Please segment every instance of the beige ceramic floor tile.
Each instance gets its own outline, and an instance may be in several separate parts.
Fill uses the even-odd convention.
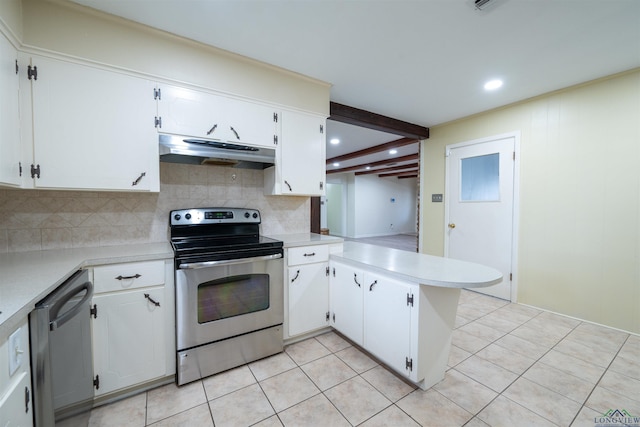
[[[608,367],[615,356],[617,349],[612,349],[587,345],[567,338],[563,340],[554,347],[554,350],[563,353],[604,368]]]
[[[198,406],[207,401],[203,386],[201,381],[197,381],[192,383],[179,387],[174,384],[171,384],[154,389],[147,392],[147,423],[150,424],[192,408]]]
[[[108,405],[102,406],[92,410],[89,419],[89,426],[94,427],[121,427],[128,426],[133,427],[144,426],[146,421],[146,393],[142,393],[131,397]],[[83,424],[77,424],[69,423],[70,426]]]
[[[419,427],[419,424],[417,423],[410,417],[396,406],[395,405],[389,407],[384,410],[360,425],[362,427]]]
[[[274,415],[258,423],[253,425],[253,427],[282,427],[283,425],[277,415]]]
[[[223,396],[209,402],[212,416],[216,427],[233,426],[247,426],[263,420],[273,415],[274,411],[272,407],[258,384],[254,384],[242,389]]]
[[[503,332],[503,334],[509,333],[521,325],[522,324],[518,322],[514,322],[504,318],[504,316],[496,311],[489,314],[477,320],[476,322],[483,325],[488,326],[498,331]]]
[[[210,410],[208,404],[203,404],[153,424],[150,426],[157,427],[189,427],[193,426],[204,427],[214,427],[214,426]]]
[[[524,426],[547,427],[557,427],[556,425],[524,407],[510,400],[503,396],[499,396],[479,413],[476,417],[491,426],[500,427]]]
[[[259,383],[276,412],[280,412],[313,396],[321,392],[306,375],[302,372],[301,368],[297,368],[269,378]]]
[[[351,425],[323,394],[319,394],[292,407],[278,414],[285,427],[290,426],[298,426],[319,427],[332,426],[338,427],[342,426],[347,427]]]
[[[461,426],[471,419],[473,415],[457,405],[436,391],[431,389],[425,391],[418,389],[396,403],[397,406],[419,423],[420,425],[432,427],[441,427]]]
[[[386,398],[372,386],[360,377],[355,377],[337,386],[326,391],[325,394],[330,401],[351,424],[356,425],[361,423],[391,405],[391,402]]]
[[[552,349],[539,360],[541,362],[567,373],[582,379],[594,385],[598,382],[605,370],[605,368],[560,352],[554,349]]]
[[[618,356],[626,358],[633,361],[637,361],[640,353],[640,336],[630,335],[620,350]]]
[[[551,324],[571,329],[574,329],[582,323],[581,321],[570,317],[544,311],[541,313],[532,320],[540,322],[541,321]]]
[[[395,402],[413,391],[416,387],[407,383],[381,365],[379,365],[374,368],[364,372],[361,376],[392,402]]]
[[[220,373],[202,380],[206,395],[208,400],[212,400],[229,393],[240,389],[257,382],[250,370],[246,365],[244,365],[239,367]]]
[[[457,330],[462,331],[470,334],[482,339],[492,342],[502,337],[505,333],[483,324],[478,320],[463,326]]]
[[[571,425],[571,427],[594,427],[596,424],[595,419],[603,415],[585,406],[580,411]]]
[[[603,387],[614,392],[624,395],[640,403],[640,380],[638,380],[611,370],[608,370],[604,375],[598,384],[599,387]]]
[[[314,338],[306,340],[290,345],[285,348],[286,353],[299,365],[301,365],[320,358],[330,354],[330,351]]]
[[[464,427],[491,427],[477,417],[473,417],[469,422],[464,425]]]
[[[265,379],[292,369],[298,366],[296,364],[285,351],[278,354],[253,362],[248,365],[251,371],[257,380],[261,381]]]
[[[456,315],[455,323],[454,325],[454,329],[457,329],[473,321],[474,320],[458,315]]]
[[[512,372],[474,355],[458,365],[455,369],[473,379],[483,385],[488,387],[497,392],[501,392],[511,384],[518,376]]]
[[[357,348],[352,346],[336,353],[335,354],[355,371],[358,373],[361,373],[373,368],[379,364],[376,361],[372,359],[360,350]]]
[[[574,401],[581,404],[585,401],[595,386],[594,384],[543,363],[537,363],[524,373],[524,377],[534,382]]]
[[[640,351],[636,355],[635,360],[625,357],[618,355],[614,360],[610,366],[609,370],[626,375],[636,380],[640,380]]]
[[[336,333],[334,332],[329,332],[315,337],[319,342],[332,352],[336,352],[342,350],[351,346],[351,344]]]
[[[320,390],[326,390],[357,375],[357,373],[335,355],[331,354],[322,358],[303,365],[301,368]]]
[[[459,301],[459,305],[464,304],[469,302],[482,296],[480,293],[464,289],[462,289],[460,294]]]
[[[455,329],[452,334],[452,344],[462,349],[471,353],[475,353],[485,347],[491,344],[490,340],[483,339],[460,329]]]
[[[513,335],[512,334],[508,334],[493,343],[501,346],[514,353],[514,357],[524,356],[529,358],[538,359],[548,352],[549,349]]]
[[[581,409],[582,405],[546,388],[531,381],[525,378],[519,378],[517,381],[504,391],[503,396],[523,406],[541,416],[561,426],[568,426]]]
[[[477,413],[498,395],[496,392],[470,378],[454,369],[447,371],[444,380],[432,388],[437,391],[455,403],[459,406],[473,414]]]
[[[511,351],[497,344],[491,344],[478,352],[476,355],[492,363],[519,375],[535,363],[535,359],[530,358],[522,355],[516,355]]]
[[[589,397],[585,405],[600,414],[603,414],[611,409],[624,409],[634,416],[640,413],[640,404],[638,401],[634,400],[629,397],[615,392],[603,387],[597,386]]]
[[[448,367],[454,367],[458,364],[472,355],[473,354],[454,345],[450,345],[450,352],[448,362]]]
[[[610,328],[586,322],[584,322],[575,329],[576,334],[583,334],[586,340],[588,336],[595,337],[595,340],[591,340],[590,343],[601,346],[606,345],[610,347],[619,347],[623,345],[630,335],[627,333]]]
[[[560,329],[559,331],[554,327],[551,326],[547,327],[533,326],[528,322],[511,332],[510,335],[518,337],[540,346],[550,349],[560,341],[565,335],[569,333],[570,329],[566,328]]]

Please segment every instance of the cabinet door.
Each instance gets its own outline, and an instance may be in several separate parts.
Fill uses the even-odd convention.
[[[348,265],[337,262],[331,262],[330,269],[330,299],[331,315],[330,320],[333,327],[359,345],[363,345],[363,274],[361,270],[352,267]]]
[[[325,136],[324,131],[326,119],[320,117],[289,111],[282,111],[280,160],[281,174],[281,193],[287,195],[324,195],[325,177]]]
[[[159,128],[160,132],[185,136],[189,136],[227,142],[270,147],[274,147],[274,139],[277,123],[274,109],[260,104],[237,100],[222,96],[200,91],[169,85],[160,85],[161,96],[158,102],[158,114],[162,122]]]
[[[15,384],[3,397],[0,397],[0,426],[5,426],[28,427],[33,425],[33,409],[31,391],[31,385],[30,376],[27,371],[19,374],[20,378]]]
[[[164,330],[166,304],[163,287],[155,287],[131,291],[111,293],[94,296],[93,301],[97,308],[97,316],[93,321],[94,359],[94,373],[99,376],[100,386],[96,392],[97,396],[163,376],[166,370],[165,334],[174,332]]]
[[[33,119],[34,164],[40,166],[40,177],[35,179],[35,187],[44,188],[126,190],[159,191],[159,159],[157,134],[153,125],[156,108],[156,103],[152,96],[155,83],[123,74],[73,63],[41,57],[32,57],[32,63],[37,69],[37,80],[31,79]]]
[[[294,336],[328,326],[327,315],[329,308],[329,280],[327,276],[327,262],[289,267],[288,271],[289,335]]]
[[[17,49],[0,33],[0,184],[15,186],[19,186],[21,182],[20,167],[21,147],[20,143],[19,90],[19,80],[16,68],[17,60]]]
[[[411,306],[408,300],[412,292],[411,285],[392,279],[365,272],[364,279],[364,347],[395,370],[408,376],[412,373],[407,367],[407,358],[411,359]]]

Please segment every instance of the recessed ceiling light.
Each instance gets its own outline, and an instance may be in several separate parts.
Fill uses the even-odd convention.
[[[337,162],[333,163],[334,168],[335,167],[338,167],[340,164]]]
[[[489,91],[498,89],[499,88],[503,85],[503,81],[498,79],[488,81],[484,86],[484,89]]]
[[[339,142],[341,141],[337,138],[332,138],[331,140],[330,138],[330,143],[334,145],[341,143]]]
[[[365,166],[367,167],[364,169],[369,170],[372,168],[370,166]]]
[[[392,155],[397,154],[397,150],[393,149],[389,151],[389,155],[390,154]]]

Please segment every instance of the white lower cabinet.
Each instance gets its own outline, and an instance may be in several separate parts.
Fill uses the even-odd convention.
[[[414,289],[418,286],[367,272],[364,276],[364,295],[363,326],[364,332],[363,347],[373,354],[394,370],[411,378],[415,361],[411,351],[412,334],[417,325],[412,324],[412,310],[417,310],[413,303],[419,301],[414,296]]]
[[[153,261],[147,262],[95,267],[94,272],[95,295],[92,303],[96,313],[93,323],[94,372],[99,383],[96,393],[97,397],[119,390],[145,383],[175,373],[174,352],[174,307],[172,265],[170,261]],[[115,289],[114,283],[121,283],[121,290]]]
[[[29,330],[26,318],[19,328],[8,336],[0,341],[0,427],[11,426],[24,427],[33,426],[33,404],[31,388],[29,341]]]
[[[291,248],[287,248],[287,268],[286,281],[287,309],[285,338],[296,336],[317,330],[328,326],[329,302],[329,275],[328,267],[329,245],[317,245]]]
[[[362,270],[343,263],[332,261],[330,264],[330,286],[331,326],[350,339],[358,345],[363,345],[363,281],[364,279]]]

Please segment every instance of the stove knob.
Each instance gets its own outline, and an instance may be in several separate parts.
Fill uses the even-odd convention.
[[[190,213],[187,213],[185,216],[186,219],[189,220],[190,220],[192,216],[191,215]]]
[[[179,214],[175,214],[174,217],[175,220],[178,221],[181,219],[181,215]]]
[[[258,218],[258,214],[254,212],[253,214],[253,218],[256,219]]]
[[[244,215],[245,218],[249,218],[250,216],[249,212],[245,212]]]

